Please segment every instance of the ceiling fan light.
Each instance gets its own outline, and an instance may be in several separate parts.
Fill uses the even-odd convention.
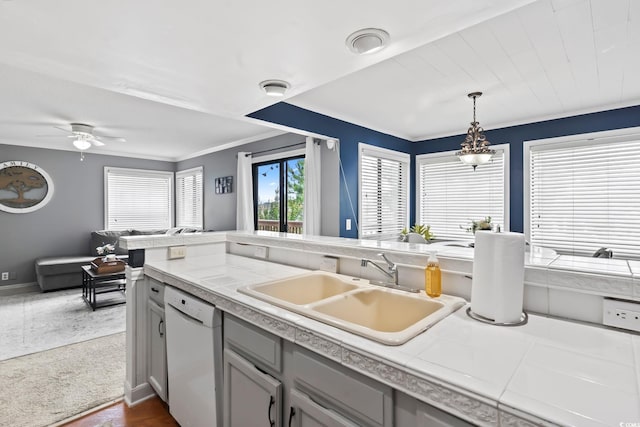
[[[86,150],[91,147],[91,143],[87,140],[82,138],[78,138],[73,141],[74,148],[75,147],[80,150]]]

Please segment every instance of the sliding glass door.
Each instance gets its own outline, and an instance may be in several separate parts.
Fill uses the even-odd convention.
[[[301,156],[253,164],[254,206],[255,230],[262,230],[295,233],[301,234],[303,222],[304,172],[304,156]]]

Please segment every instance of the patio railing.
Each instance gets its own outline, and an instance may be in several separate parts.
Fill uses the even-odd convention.
[[[279,220],[268,220],[258,219],[258,225],[257,230],[272,231],[279,232]],[[288,221],[288,232],[296,234],[302,234],[303,221]]]

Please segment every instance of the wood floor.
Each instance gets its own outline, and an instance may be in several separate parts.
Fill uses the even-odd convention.
[[[130,408],[123,401],[119,402],[64,425],[63,427],[171,427],[179,427],[179,425],[169,413],[168,409],[164,403],[157,396]]]

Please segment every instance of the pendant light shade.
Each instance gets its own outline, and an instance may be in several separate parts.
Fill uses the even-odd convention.
[[[486,138],[484,134],[484,130],[476,119],[476,99],[482,95],[482,92],[474,92],[467,95],[473,99],[473,120],[467,131],[465,139],[461,145],[462,149],[455,153],[463,163],[471,165],[474,169],[479,165],[488,163],[496,152],[495,150],[489,148],[490,143]]]

